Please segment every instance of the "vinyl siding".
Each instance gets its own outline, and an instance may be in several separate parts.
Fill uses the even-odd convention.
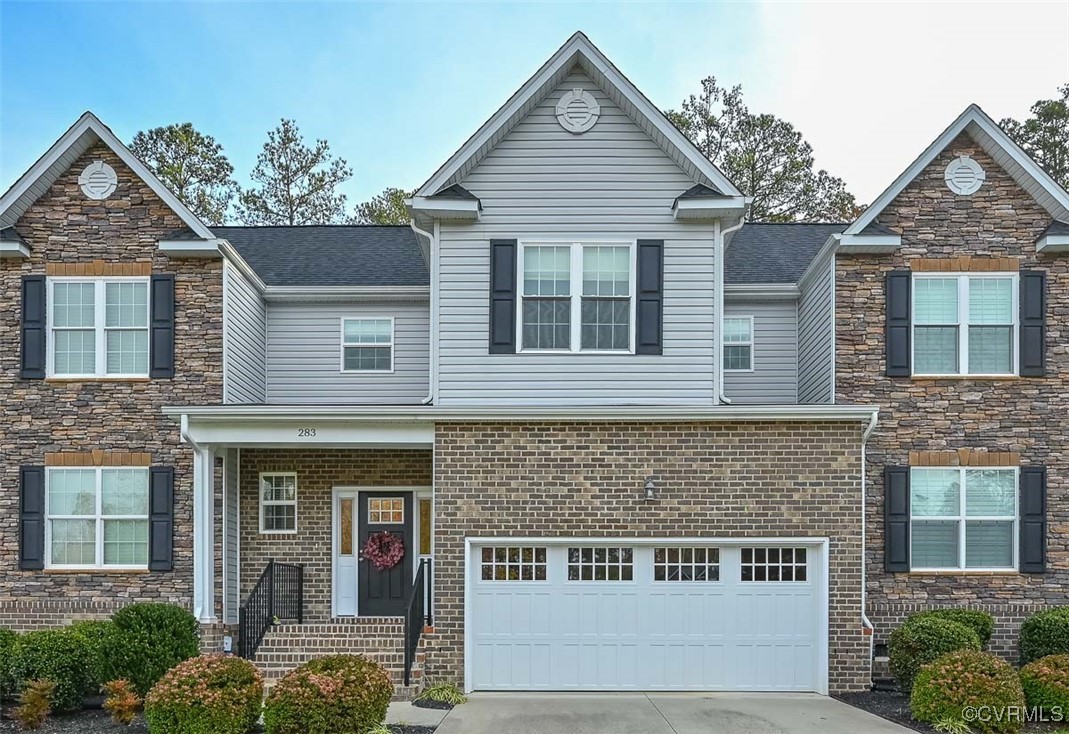
[[[291,404],[419,404],[429,393],[429,308],[427,302],[417,303],[269,303],[267,318],[267,398],[269,403]],[[394,317],[394,369],[392,373],[341,373],[341,321],[343,317]]]
[[[753,316],[753,372],[724,372],[725,395],[736,404],[793,404],[797,402],[797,304],[795,300],[741,301],[730,300],[725,303],[725,317],[740,316]]]
[[[584,74],[575,70],[460,182],[483,201],[482,220],[474,224],[442,222],[440,244],[440,314],[439,403],[443,405],[478,404],[662,404],[711,405],[713,399],[714,319],[714,256],[712,224],[676,223],[670,210],[674,198],[694,184],[674,162]],[[665,241],[663,355],[527,354],[488,354],[489,240],[495,238],[566,241],[660,239]],[[601,117],[592,129],[578,136],[567,132],[556,122],[555,105],[561,94],[576,87],[591,91],[601,106]]]
[[[265,303],[262,297],[240,271],[224,260],[224,333],[225,368],[224,373],[224,403],[263,403],[265,399]]]
[[[834,318],[834,256],[829,254],[812,267],[800,284],[800,295],[798,305],[799,372],[798,389],[798,402],[808,404],[828,404],[834,402],[833,322]]]

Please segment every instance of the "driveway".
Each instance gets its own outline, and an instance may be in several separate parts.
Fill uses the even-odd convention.
[[[739,694],[735,693],[505,694],[480,693],[471,695],[469,702],[450,711],[436,730],[436,734],[663,734],[831,734],[861,732],[868,734],[904,734],[910,730],[830,698],[814,694]]]

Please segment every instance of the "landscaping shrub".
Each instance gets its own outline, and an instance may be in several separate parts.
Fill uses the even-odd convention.
[[[1069,607],[1058,607],[1039,612],[1028,617],[1021,626],[1019,642],[1021,662],[1025,664],[1052,655],[1069,654]]]
[[[83,638],[66,628],[40,630],[21,635],[16,642],[12,662],[12,672],[20,687],[25,687],[28,682],[38,680],[48,680],[55,684],[55,690],[51,700],[53,710],[59,712],[75,710],[81,707],[91,683],[91,657]]]
[[[986,611],[964,608],[944,608],[924,611],[909,616],[909,620],[925,617],[935,617],[960,623],[974,630],[978,635],[982,648],[986,649],[994,630],[994,617]]]
[[[14,648],[18,635],[13,631],[0,628],[0,700],[13,697],[17,690],[11,669]]]
[[[911,696],[910,707],[913,718],[923,722],[932,723],[963,719],[963,711],[968,707],[987,707],[992,714],[987,721],[979,720],[968,722],[969,726],[982,732],[1013,733],[1022,729],[1025,698],[1018,675],[1012,666],[994,655],[974,650],[961,649],[944,655],[922,667],[915,680]],[[1005,712],[1008,707],[1017,707],[1018,716],[995,716],[999,712]]]
[[[264,717],[264,734],[362,734],[383,722],[394,689],[388,673],[381,665],[360,655],[336,655],[313,660],[288,673],[272,689],[265,704]]]
[[[1050,655],[1025,665],[1020,671],[1021,683],[1029,706],[1049,710],[1059,706],[1065,714],[1069,714],[1069,655]]]
[[[263,682],[261,674],[249,661],[237,657],[214,654],[196,657],[180,663],[166,673],[152,689],[145,700],[145,717],[151,734],[247,734],[259,720],[263,698]]]
[[[52,702],[56,688],[55,684],[50,680],[34,680],[27,683],[19,699],[20,705],[13,710],[13,716],[23,729],[36,730],[44,724],[52,710]]]
[[[104,684],[104,689],[106,696],[103,706],[111,715],[114,721],[123,725],[129,725],[133,720],[142,703],[141,699],[136,693],[128,681],[120,679],[110,681]]]
[[[117,633],[114,623],[110,621],[83,621],[72,624],[69,628],[70,633],[80,637],[84,642],[91,659],[89,670],[91,680],[86,693],[99,693],[103,684],[118,677],[113,663],[110,656],[110,650],[112,646],[112,639]]]
[[[114,632],[106,637],[105,648],[111,667],[111,677],[129,680],[138,694],[144,697],[165,673],[182,661],[195,657],[199,652],[198,623],[193,615],[184,609],[175,605],[159,603],[136,603],[120,609],[113,617]]]
[[[890,634],[889,654],[891,671],[902,691],[908,693],[912,688],[914,679],[923,665],[932,661],[946,653],[962,649],[981,650],[980,639],[974,630],[958,622],[934,616],[919,616],[908,619]]]

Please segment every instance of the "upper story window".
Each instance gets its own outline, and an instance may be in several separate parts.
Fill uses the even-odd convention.
[[[382,317],[380,318],[342,318],[342,360],[341,371],[346,372],[393,372],[394,322],[392,318]]]
[[[149,358],[149,299],[147,278],[57,278],[49,278],[49,373],[54,376],[71,377],[147,377]]]
[[[723,358],[725,371],[746,372],[753,371],[753,329],[754,323],[752,315],[739,317],[726,317],[723,321]]]
[[[523,244],[521,253],[521,306],[519,312],[522,351],[603,352],[632,352],[634,339],[634,247],[630,244],[604,243]]]
[[[149,549],[149,503],[148,494],[149,474],[146,468],[49,468],[46,474],[46,563],[47,567],[74,568],[147,568]]]
[[[1012,274],[974,274],[950,276],[940,275],[913,275],[913,375],[1012,375],[1017,373],[1017,351],[1018,277]]]

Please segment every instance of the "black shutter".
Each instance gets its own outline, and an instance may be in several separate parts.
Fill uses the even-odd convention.
[[[1046,271],[1020,271],[1019,314],[1020,329],[1019,340],[1019,358],[1020,376],[1039,377],[1045,375],[1046,295]]]
[[[638,240],[637,266],[636,345],[636,354],[662,354],[663,294],[663,256],[664,244],[662,240]]]
[[[44,379],[46,374],[46,277],[42,275],[27,275],[22,277],[21,304],[21,377],[25,379]]]
[[[491,240],[490,245],[489,344],[489,353],[496,354],[515,353],[517,349],[516,338],[516,318],[517,244],[516,240]]]
[[[909,467],[889,466],[884,469],[884,500],[885,522],[884,528],[885,544],[884,552],[885,570],[890,573],[910,571],[909,554],[910,508],[909,497]]]
[[[44,466],[21,466],[20,472],[19,517],[19,568],[23,570],[40,570],[44,568],[44,542],[45,470]]]
[[[1046,542],[1047,530],[1046,507],[1046,466],[1021,466],[1019,474],[1019,514],[1020,528],[1019,532],[1020,548],[1019,570],[1023,573],[1044,573],[1046,569]]]
[[[156,466],[150,468],[149,504],[149,571],[171,571],[173,566],[173,552],[174,476],[172,467]]]
[[[150,315],[150,364],[149,377],[154,378],[173,378],[175,373],[174,365],[175,339],[175,279],[173,274],[164,274],[151,276],[150,294],[151,298]]]
[[[907,270],[897,270],[886,273],[885,288],[886,297],[885,308],[885,320],[886,375],[894,377],[910,376],[911,314],[911,272]]]

